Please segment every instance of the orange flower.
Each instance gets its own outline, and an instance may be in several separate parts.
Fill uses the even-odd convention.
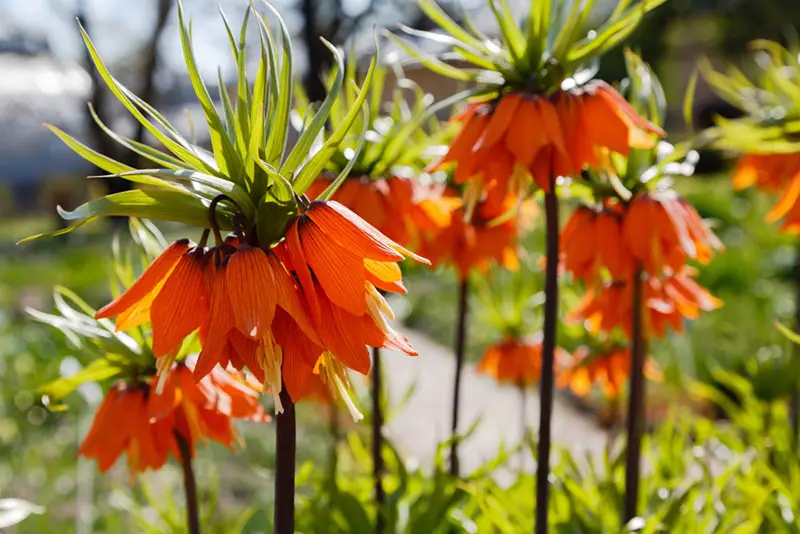
[[[695,274],[694,270],[686,267],[679,273],[662,277],[648,277],[643,284],[645,333],[649,336],[664,337],[668,325],[676,332],[682,331],[684,319],[698,319],[700,311],[710,311],[718,308],[722,305],[722,301],[714,297],[692,279]],[[631,334],[632,304],[632,287],[629,282],[617,280],[606,283],[599,288],[589,288],[576,308],[570,314],[568,319],[573,322],[585,321],[587,329],[592,333],[610,332],[619,327],[629,338]]]
[[[405,246],[415,241],[420,232],[432,231],[443,226],[447,223],[446,207],[437,202],[439,196],[433,188],[423,185],[416,180],[397,177],[375,179],[363,178],[346,180],[333,196],[333,199],[350,209],[390,239]],[[311,198],[315,198],[330,185],[330,180],[322,177],[315,181],[306,193]]]
[[[169,452],[177,453],[177,447],[169,423],[161,420],[151,423],[147,408],[147,387],[141,384],[130,386],[120,383],[111,387],[96,414],[89,432],[77,452],[85,457],[97,459],[99,470],[104,473],[113,466],[116,461],[123,453],[127,453],[127,462],[132,482],[136,472],[163,467]]]
[[[473,268],[484,272],[492,262],[496,262],[511,270],[516,270],[519,265],[516,244],[520,230],[517,218],[512,218],[498,224],[490,224],[496,215],[487,214],[486,204],[482,203],[478,204],[471,218],[467,220],[466,207],[459,203],[451,213],[449,225],[441,230],[424,236],[420,250],[434,265],[451,264],[456,268],[460,280],[464,280]],[[505,211],[512,209],[517,200],[507,197]],[[535,209],[535,204],[526,201],[522,207],[523,211]]]
[[[797,202],[800,197],[800,154],[749,154],[741,158],[733,172],[733,184],[735,189],[743,189],[754,185],[767,191],[777,192],[781,194],[775,205],[766,216],[767,221],[774,222],[781,218],[786,217],[783,229],[790,233],[798,233],[800,229],[800,207]]]
[[[645,270],[652,275],[658,275],[668,268],[675,272],[679,271],[689,258],[705,264],[709,262],[713,252],[724,248],[721,242],[710,230],[693,207],[670,191],[656,193],[640,195],[634,198],[625,211],[623,221],[623,236],[630,251],[635,259],[641,261]]]
[[[588,281],[593,280],[598,276],[601,268],[607,269],[612,279],[626,279],[633,275],[635,267],[633,258],[622,236],[622,218],[619,213],[608,209],[598,211],[589,207],[582,206],[575,210],[562,230],[561,238],[563,245],[562,259],[564,268],[572,273],[576,278]]]
[[[589,356],[589,349],[584,346],[575,351],[575,361],[572,366],[563,370],[559,374],[557,383],[560,388],[568,387],[578,396],[587,396],[594,385],[598,385],[605,396],[612,398],[618,397],[622,392],[630,373],[631,359],[629,350],[625,348],[616,348],[606,353]],[[663,377],[659,368],[651,359],[645,361],[644,373],[647,378],[654,381],[660,381]]]
[[[203,267],[207,259],[205,251],[202,247],[191,247],[188,238],[175,242],[166,249],[123,294],[96,313],[97,320],[118,315],[116,325],[118,330],[133,328],[149,321],[153,323],[153,352],[158,358],[177,350],[185,337],[200,327],[207,320],[209,304],[203,280]]]
[[[259,401],[257,390],[243,379],[218,368],[198,384],[194,383],[191,370],[182,362],[175,365],[160,378],[154,376],[150,384],[140,383],[132,385],[116,384],[110,389],[96,414],[90,430],[79,449],[79,455],[97,459],[100,472],[106,472],[125,452],[132,483],[136,473],[151,469],[157,470],[164,465],[170,452],[176,459],[181,457],[175,436],[183,438],[188,444],[193,455],[197,443],[210,438],[230,448],[236,435],[231,422],[232,417],[257,422],[269,421]],[[162,383],[163,393],[157,393],[159,379]]]
[[[508,338],[499,343],[488,348],[475,369],[479,372],[494,377],[499,383],[509,383],[519,385],[528,385],[538,383],[541,375],[541,348],[542,336],[540,332],[530,338],[517,340]],[[556,358],[557,362],[568,355],[563,349],[557,347]]]
[[[540,188],[547,191],[552,177],[578,174],[584,167],[597,165],[597,149],[606,149],[628,155],[630,148],[651,148],[654,144],[653,135],[665,135],[664,131],[643,118],[609,85],[595,80],[580,89],[559,92],[549,97],[508,92],[496,101],[471,104],[453,120],[462,124],[459,134],[454,138],[446,155],[433,165],[436,170],[450,163],[456,163],[455,180],[459,183],[472,183],[485,190],[490,197],[501,198],[509,193],[516,194],[521,190],[522,178],[529,174]]]
[[[118,315],[117,328],[128,328],[152,320],[154,355],[165,358],[158,369],[169,369],[184,338],[197,329],[203,347],[193,373],[198,382],[218,365],[243,369],[246,365],[272,391],[277,411],[283,410],[278,396],[285,382],[289,390],[303,391],[294,371],[314,366],[323,352],[330,352],[350,367],[366,374],[369,367],[366,344],[397,349],[410,354],[416,354],[406,341],[389,327],[384,316],[392,312],[376,288],[391,292],[405,292],[398,263],[406,254],[421,262],[430,263],[388,238],[338,202],[315,202],[289,225],[286,239],[274,248],[263,249],[232,238],[214,248],[190,247],[188,240],[180,240],[166,249],[127,291],[97,313],[98,319]]]

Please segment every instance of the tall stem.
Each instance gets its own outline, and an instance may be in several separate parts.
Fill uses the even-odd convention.
[[[540,388],[540,404],[539,437],[537,450],[535,534],[544,534],[548,533],[549,462],[551,443],[551,423],[553,407],[555,346],[557,331],[558,303],[559,224],[558,201],[554,179],[551,175],[549,191],[545,195],[546,239],[546,273],[543,336],[542,349],[542,370]]]
[[[468,309],[468,294],[469,290],[468,279],[466,276],[460,283],[458,293],[457,326],[457,331],[455,343],[455,350],[456,364],[453,395],[452,414],[451,439],[452,439],[450,461],[450,472],[453,477],[458,476],[459,472],[458,441],[456,438],[458,431],[458,423],[460,400],[461,378],[464,360],[464,356],[466,343],[466,329]]]
[[[186,504],[186,513],[187,527],[189,534],[199,534],[200,529],[197,494],[196,482],[192,462],[192,455],[191,448],[187,440],[180,433],[175,432],[176,440],[180,454],[184,481],[184,485]]]
[[[283,413],[276,414],[276,453],[275,476],[274,509],[274,534],[294,534],[295,482],[296,442],[296,423],[295,406],[284,386],[280,393],[280,399],[283,406]]]
[[[641,443],[644,432],[645,416],[645,382],[644,375],[645,353],[645,338],[643,330],[642,303],[642,274],[641,269],[637,269],[633,280],[632,323],[630,387],[627,421],[626,473],[625,478],[626,487],[624,517],[625,524],[637,516],[641,462]]]
[[[381,401],[382,396],[381,373],[381,353],[379,348],[373,348],[372,386],[372,445],[374,488],[374,496],[376,507],[376,526],[375,530],[377,534],[382,534],[384,530],[383,513],[383,507],[385,499],[385,494],[383,485],[384,463],[382,453],[383,436],[382,438],[383,416]]]
[[[330,413],[329,430],[331,442],[329,465],[329,477],[332,489],[336,487],[336,478],[338,470],[338,446],[341,439],[339,424],[339,416],[337,406],[333,399],[331,399],[329,407]]]

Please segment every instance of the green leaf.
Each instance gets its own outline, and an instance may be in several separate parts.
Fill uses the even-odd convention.
[[[476,77],[468,71],[453,66],[431,55],[424,52],[389,32],[385,32],[384,35],[397,44],[428,69],[443,76],[462,81],[471,81]]]
[[[796,333],[780,322],[776,321],[774,324],[778,331],[788,339],[796,344],[800,344],[800,334]]]
[[[266,195],[259,205],[256,220],[259,241],[262,245],[266,245],[277,242],[283,237],[288,222],[296,215],[298,210],[292,186],[286,179],[279,175],[275,174]]]
[[[426,15],[448,33],[460,41],[486,54],[491,53],[486,44],[465,30],[442,10],[434,0],[418,0],[417,5]]]
[[[369,116],[369,107],[362,104],[362,112],[364,116],[363,123],[363,129],[359,138],[359,142],[351,158],[334,181],[318,196],[317,200],[329,200],[349,175],[358,159],[363,149],[366,138],[366,133],[368,129],[370,121]]]
[[[684,97],[682,109],[683,113],[684,122],[687,129],[690,132],[694,131],[693,116],[693,108],[699,71],[696,67],[692,73],[688,82]]]
[[[214,169],[204,159],[197,154],[196,148],[178,134],[177,132],[160,113],[137,97],[111,75],[107,68],[100,58],[98,53],[87,33],[80,27],[82,37],[97,71],[109,89],[114,95],[140,124],[172,153],[186,162],[199,168]],[[172,137],[166,135],[146,118],[139,108],[143,109],[161,125]]]
[[[143,143],[127,138],[116,133],[105,125],[97,114],[93,106],[89,105],[90,114],[95,123],[100,127],[102,131],[120,145],[151,161],[168,168],[179,169],[185,169],[189,168],[186,163],[181,160]],[[135,170],[122,164],[118,167],[127,167],[127,170]],[[109,171],[112,172],[125,172],[123,171]],[[162,185],[169,187],[166,183]]]
[[[208,228],[208,207],[204,202],[187,194],[173,191],[155,189],[146,191],[142,190],[134,190],[117,193],[89,201],[70,212],[58,207],[59,214],[66,220],[79,220],[97,217],[112,216],[121,216],[136,217],[184,223],[201,228]],[[228,230],[232,229],[231,214],[219,208],[217,212],[221,229]]]
[[[178,13],[181,42],[184,58],[192,86],[204,112],[209,128],[211,143],[221,172],[235,181],[241,181],[243,174],[243,167],[241,159],[234,146],[232,141],[228,136],[224,125],[212,101],[207,88],[199,73],[194,55],[190,33],[185,21],[182,1],[178,1]]]
[[[57,410],[63,410],[65,407],[60,401],[70,394],[81,385],[88,382],[97,382],[117,376],[122,372],[123,368],[117,364],[107,359],[97,359],[70,377],[56,379],[40,387],[38,391],[47,397],[43,399],[50,409]]]
[[[613,16],[609,21],[597,30],[593,37],[582,40],[571,47],[566,58],[570,64],[578,64],[585,63],[591,58],[606,52],[627,38],[636,28],[644,15],[649,11],[663,4],[667,0],[643,0],[642,2]]]
[[[299,194],[303,194],[317,177],[344,139],[358,115],[369,93],[370,86],[377,61],[377,54],[373,57],[361,88],[356,99],[345,117],[326,141],[321,149],[306,163],[298,174],[294,183],[295,191]],[[370,123],[368,117],[364,125],[366,126]],[[348,174],[350,169],[346,169]]]
[[[83,226],[95,221],[99,217],[89,217],[69,227],[53,231],[35,234],[19,240],[16,244],[18,245],[30,242],[42,238],[46,238],[55,237],[68,234],[75,230],[79,229]]]
[[[245,217],[250,220],[254,217],[255,209],[248,195],[241,187],[230,181],[203,173],[198,171],[188,170],[156,169],[147,169],[143,170],[131,171],[109,176],[103,178],[118,177],[125,178],[142,175],[163,177],[165,180],[181,183],[188,182],[186,183],[198,184],[209,187],[219,194],[224,194],[230,197],[242,210]]]
[[[287,177],[294,174],[295,170],[302,164],[317,137],[324,126],[334,102],[338,98],[344,78],[345,68],[343,58],[339,50],[327,41],[322,39],[323,43],[333,54],[336,65],[336,73],[334,81],[325,99],[313,118],[305,128],[297,142],[280,168],[280,174]],[[291,181],[294,183],[296,177]]]
[[[243,154],[247,153],[247,148],[250,137],[250,128],[252,127],[250,119],[251,105],[252,105],[249,85],[246,75],[246,38],[247,24],[250,14],[250,9],[246,9],[242,23],[238,47],[238,52],[236,56],[237,74],[237,100],[235,110],[237,129],[237,133],[236,137],[239,154]]]
[[[285,149],[288,132],[289,115],[292,101],[292,58],[293,54],[291,40],[288,30],[283,20],[273,6],[267,2],[267,6],[277,18],[280,28],[281,34],[282,56],[279,81],[277,86],[280,91],[277,106],[271,118],[272,127],[266,149],[266,161],[271,163],[279,161]]]

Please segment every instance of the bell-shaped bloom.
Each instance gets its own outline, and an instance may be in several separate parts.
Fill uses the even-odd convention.
[[[177,453],[177,449],[169,422],[157,421],[152,424],[147,407],[147,388],[143,385],[128,386],[120,383],[111,387],[95,415],[92,425],[78,452],[84,457],[97,460],[100,472],[107,472],[122,454],[126,454],[129,473],[132,482],[136,473],[151,469],[159,469],[165,464],[169,452]]]
[[[236,435],[232,422],[233,418],[262,422],[269,421],[259,401],[257,388],[242,376],[235,376],[219,368],[199,383],[194,382],[191,369],[181,361],[160,377],[153,377],[149,384],[142,382],[129,385],[119,383],[112,386],[95,415],[91,428],[79,449],[79,455],[97,459],[100,471],[105,472],[113,466],[121,455],[126,454],[131,483],[137,473],[150,469],[157,470],[165,464],[170,453],[180,460],[180,451],[176,440],[179,435],[187,444],[192,455],[197,444],[211,439],[229,447],[233,445]]]
[[[579,396],[585,396],[589,394],[594,386],[598,387],[607,398],[616,398],[622,393],[626,385],[630,374],[631,358],[629,350],[624,347],[618,347],[604,353],[589,355],[589,349],[584,346],[575,351],[573,364],[563,369],[558,374],[557,385],[562,388],[569,388],[575,394]],[[648,358],[645,362],[644,373],[647,378],[653,381],[662,381],[662,374],[658,366]]]
[[[610,209],[596,210],[582,205],[574,211],[562,230],[562,262],[565,270],[572,272],[575,278],[591,281],[596,279],[605,268],[612,279],[626,279],[633,275],[635,267],[634,259],[622,235],[622,217],[619,212]]]
[[[767,221],[773,222],[785,217],[783,230],[789,233],[798,233],[800,229],[800,174],[800,154],[796,153],[791,154],[749,154],[742,157],[737,164],[733,172],[733,184],[735,189],[743,189],[754,185],[766,191],[780,194],[778,200],[766,217]]]
[[[711,311],[722,306],[722,301],[713,296],[692,278],[696,273],[686,266],[680,273],[659,277],[647,277],[643,282],[643,317],[646,336],[664,337],[669,326],[676,332],[683,331],[683,321],[698,319],[700,311]],[[609,333],[618,328],[630,338],[632,323],[632,283],[618,280],[589,288],[576,307],[568,316],[568,320],[572,322],[584,321],[588,331],[594,334],[603,332]]]
[[[218,366],[250,370],[274,396],[277,412],[282,410],[279,396],[284,384],[299,397],[303,387],[297,379],[316,364],[323,352],[330,352],[347,366],[365,374],[369,368],[368,346],[393,348],[415,355],[405,339],[389,327],[386,318],[392,311],[378,291],[405,293],[398,261],[408,256],[425,263],[430,263],[391,240],[342,205],[333,201],[315,202],[288,225],[287,238],[274,248],[264,249],[231,238],[213,248],[191,247],[187,241],[174,242],[120,297],[98,312],[97,318],[119,315],[118,326],[129,328],[151,319],[154,351],[160,372],[170,369],[184,338],[198,329],[202,349],[194,369],[194,380],[200,381]]]
[[[642,118],[610,85],[594,80],[582,88],[559,92],[550,96],[507,93],[495,101],[470,104],[465,111],[452,120],[461,124],[460,131],[451,143],[448,152],[431,168],[436,169],[455,163],[455,180],[459,183],[473,183],[493,197],[517,194],[525,177],[531,177],[542,190],[549,191],[551,178],[576,174],[586,167],[597,165],[597,149],[605,149],[627,155],[631,148],[651,148],[654,144],[653,136],[665,134],[663,130]]]
[[[153,323],[153,353],[158,357],[174,352],[179,348],[184,338],[202,326],[207,319],[209,310],[208,297],[204,283],[203,270],[208,259],[203,248],[191,246],[189,240],[185,239],[171,244],[141,275],[129,288],[113,301],[98,311],[94,317],[99,319],[117,316],[116,326],[118,330],[133,328],[149,321]]]
[[[693,207],[670,191],[655,193],[636,196],[624,212],[623,225],[623,235],[628,248],[635,259],[641,262],[645,270],[652,275],[658,275],[668,269],[677,273],[689,258],[702,263],[708,263],[714,252],[724,248],[721,242],[707,226]]]
[[[520,221],[530,217],[530,215],[509,218],[499,223],[493,220],[494,212],[488,211],[485,203],[478,203],[471,217],[467,216],[466,207],[460,204],[452,211],[449,224],[439,231],[424,236],[420,250],[422,254],[429,258],[434,266],[451,265],[455,268],[460,280],[466,279],[472,269],[485,272],[493,262],[515,271],[519,265],[517,241],[520,233]],[[520,209],[529,213],[535,209],[535,204],[525,201]],[[518,202],[509,196],[506,200],[506,210],[512,210]]]
[[[392,176],[384,179],[355,178],[346,180],[331,198],[354,212],[390,239],[404,246],[409,246],[417,241],[419,233],[433,231],[446,225],[449,219],[448,207],[440,202],[439,188],[424,185],[416,180]],[[311,198],[315,198],[330,185],[330,180],[320,178],[314,182],[306,193]]]
[[[476,367],[477,371],[492,377],[501,383],[525,386],[538,383],[540,379],[542,366],[541,356],[542,350],[542,336],[540,332],[526,339],[516,339],[508,338],[499,343],[488,347]],[[556,364],[560,363],[568,354],[562,349],[557,347],[556,354]]]
[[[310,279],[311,274],[330,302],[356,316],[363,316],[367,311],[368,283],[388,292],[404,292],[401,282],[401,274],[397,263],[408,256],[428,265],[428,260],[411,252],[385,236],[350,210],[337,202],[326,202],[313,202],[307,211],[295,219],[287,233],[286,248],[304,290],[304,294],[315,316],[319,315],[320,309]]]

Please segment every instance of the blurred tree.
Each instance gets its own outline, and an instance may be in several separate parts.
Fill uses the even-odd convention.
[[[145,102],[153,103],[156,99],[156,79],[159,63],[159,42],[176,0],[157,0],[156,5],[157,12],[155,23],[149,38],[142,49],[137,54],[141,59],[141,72],[135,78],[141,80],[141,87],[134,90]],[[123,148],[109,138],[92,118],[87,107],[88,122],[94,144],[100,152],[132,167],[138,167],[140,159],[138,155]],[[109,92],[95,68],[88,50],[84,48],[84,68],[90,73],[92,82],[90,98],[90,105],[104,124],[111,124],[110,110],[107,101]],[[75,17],[90,36],[92,33],[91,18],[87,16],[83,0],[78,0],[75,6]],[[118,178],[108,180],[108,188],[111,193],[120,192],[130,188],[130,182]],[[136,142],[145,143],[145,129],[141,123],[136,122],[133,138]],[[98,174],[104,174],[104,171],[98,169]]]
[[[303,20],[301,38],[306,47],[308,68],[305,75],[304,84],[309,98],[313,101],[319,101],[325,98],[325,89],[321,77],[331,66],[332,56],[319,38],[322,37],[338,47],[358,37],[368,35],[374,27],[394,30],[397,23],[404,23],[417,29],[430,30],[435,26],[427,16],[419,10],[415,2],[392,0],[298,0],[298,7]],[[461,18],[455,2],[446,0],[440,0],[438,4],[458,23]]]

